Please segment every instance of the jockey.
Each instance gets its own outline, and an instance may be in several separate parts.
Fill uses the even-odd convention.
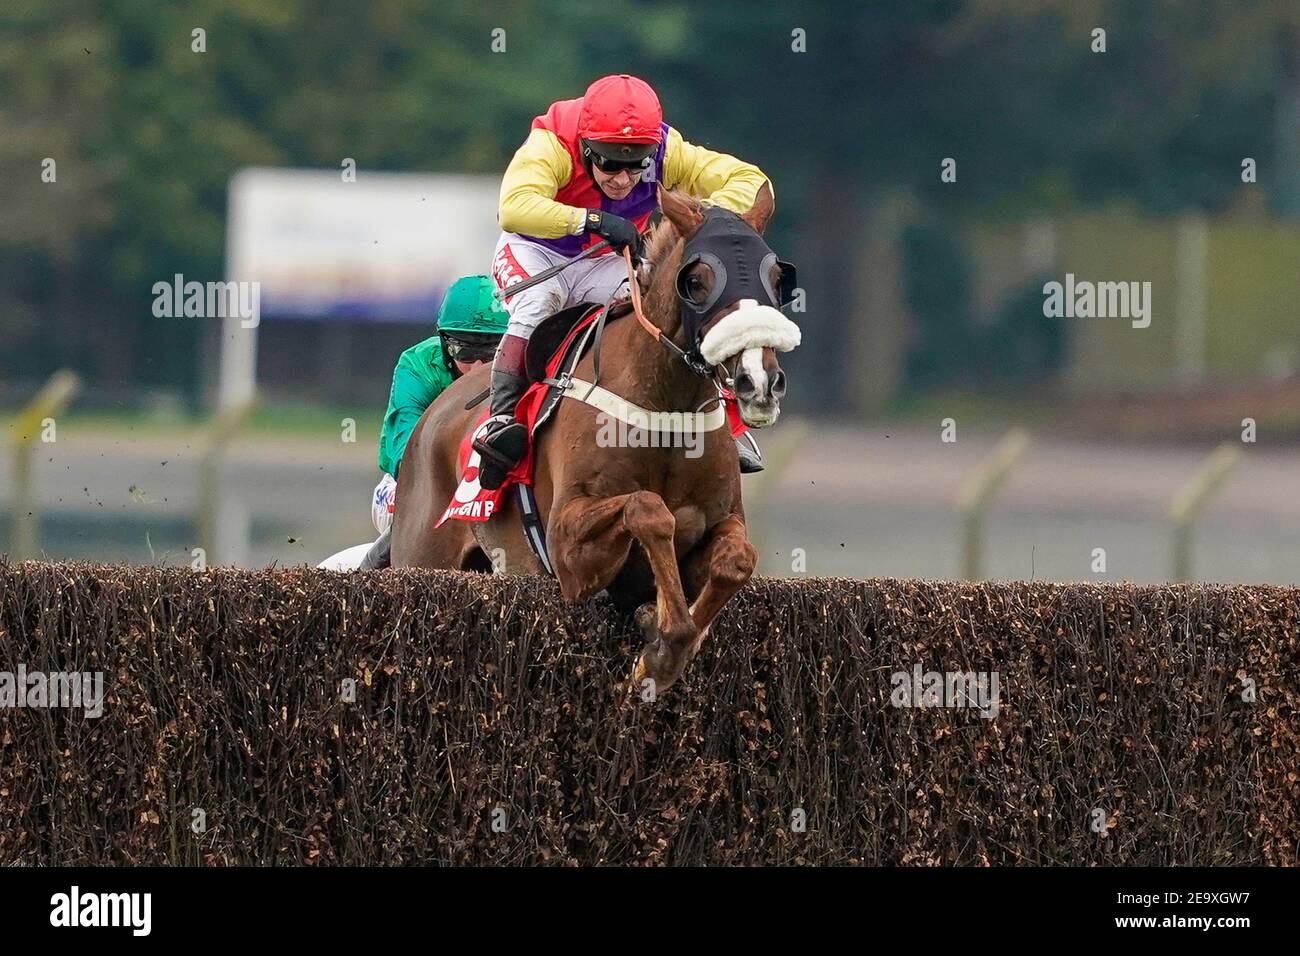
[[[379,443],[378,462],[383,475],[372,496],[372,521],[381,536],[366,557],[363,568],[386,567],[398,471],[408,439],[426,409],[457,377],[492,359],[507,324],[507,314],[493,294],[493,283],[485,274],[462,277],[451,285],[440,307],[436,322],[437,334],[403,351],[395,368],[388,407],[384,417]]]
[[[510,322],[492,363],[489,429],[475,445],[483,456],[479,483],[489,490],[500,486],[527,449],[526,427],[514,419],[514,409],[525,388],[525,348],[530,334],[544,318],[583,301],[607,302],[628,277],[622,249],[636,250],[638,237],[658,203],[657,187],[676,188],[738,213],[749,211],[768,179],[757,167],[685,141],[677,130],[663,122],[661,106],[654,90],[640,79],[622,73],[595,80],[580,99],[557,101],[533,121],[529,136],[515,154],[503,177],[499,205],[500,237],[493,257],[492,278],[503,290],[571,257],[605,238],[612,247],[505,300]],[[763,470],[757,447],[747,434],[737,441],[742,473]]]

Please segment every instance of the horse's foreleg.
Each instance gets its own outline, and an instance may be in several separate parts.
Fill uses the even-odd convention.
[[[698,633],[684,595],[674,548],[675,519],[661,498],[652,492],[640,491],[609,498],[577,498],[566,503],[551,525],[550,544],[557,578],[566,599],[582,600],[610,584],[625,562],[633,540],[642,546],[654,574],[657,596],[655,621],[647,630],[648,643],[642,654],[634,676],[638,683],[644,676],[654,679],[658,690],[666,689],[679,676]]]
[[[705,584],[690,608],[690,613],[698,633],[689,650],[689,657],[694,657],[707,634],[709,626],[725,604],[742,588],[752,575],[757,563],[757,551],[747,538],[744,522],[739,516],[732,514],[710,530],[706,539],[687,563],[686,572],[691,579],[704,578]]]

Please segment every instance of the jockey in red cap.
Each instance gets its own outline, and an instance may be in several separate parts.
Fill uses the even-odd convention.
[[[495,250],[491,277],[501,290],[568,259],[604,238],[612,247],[504,300],[511,319],[492,367],[489,430],[476,446],[484,454],[479,483],[490,490],[503,484],[511,462],[518,462],[527,448],[526,426],[514,420],[514,408],[526,386],[524,363],[526,341],[542,319],[582,301],[607,302],[628,276],[621,250],[636,247],[639,234],[658,205],[658,186],[678,189],[741,214],[751,209],[761,189],[773,187],[760,169],[735,158],[688,143],[663,120],[659,99],[648,83],[626,74],[606,76],[592,83],[582,98],[555,102],[533,121],[530,135],[515,154],[502,180],[498,219],[503,231]],[[746,433],[739,441],[742,471],[762,470],[757,447]]]

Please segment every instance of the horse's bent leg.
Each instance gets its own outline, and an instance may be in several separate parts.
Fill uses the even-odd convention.
[[[636,680],[646,675],[654,679],[658,689],[666,689],[680,674],[697,633],[682,587],[674,546],[675,519],[661,498],[652,492],[640,491],[609,498],[577,498],[566,503],[552,525],[551,541],[557,578],[564,596],[570,600],[583,600],[609,584],[625,562],[633,540],[640,544],[652,568],[657,592],[655,628],[637,666]]]
[[[709,536],[688,563],[686,570],[690,577],[702,576],[705,580],[704,587],[690,607],[690,612],[698,633],[690,649],[690,657],[694,657],[707,634],[709,626],[725,604],[742,588],[752,575],[757,563],[757,551],[747,538],[744,521],[733,513],[709,531]]]

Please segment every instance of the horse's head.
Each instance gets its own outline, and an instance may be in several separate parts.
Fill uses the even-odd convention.
[[[751,427],[766,427],[776,422],[787,380],[775,353],[794,349],[800,342],[800,329],[778,310],[794,295],[795,271],[792,264],[779,260],[761,236],[775,207],[770,186],[763,185],[751,210],[741,216],[717,206],[706,206],[685,195],[660,189],[660,201],[665,217],[680,238],[662,264],[673,270],[671,276],[653,276],[656,285],[669,282],[679,304],[680,322],[674,338],[682,349],[706,365],[720,368],[736,394],[742,420]]]

